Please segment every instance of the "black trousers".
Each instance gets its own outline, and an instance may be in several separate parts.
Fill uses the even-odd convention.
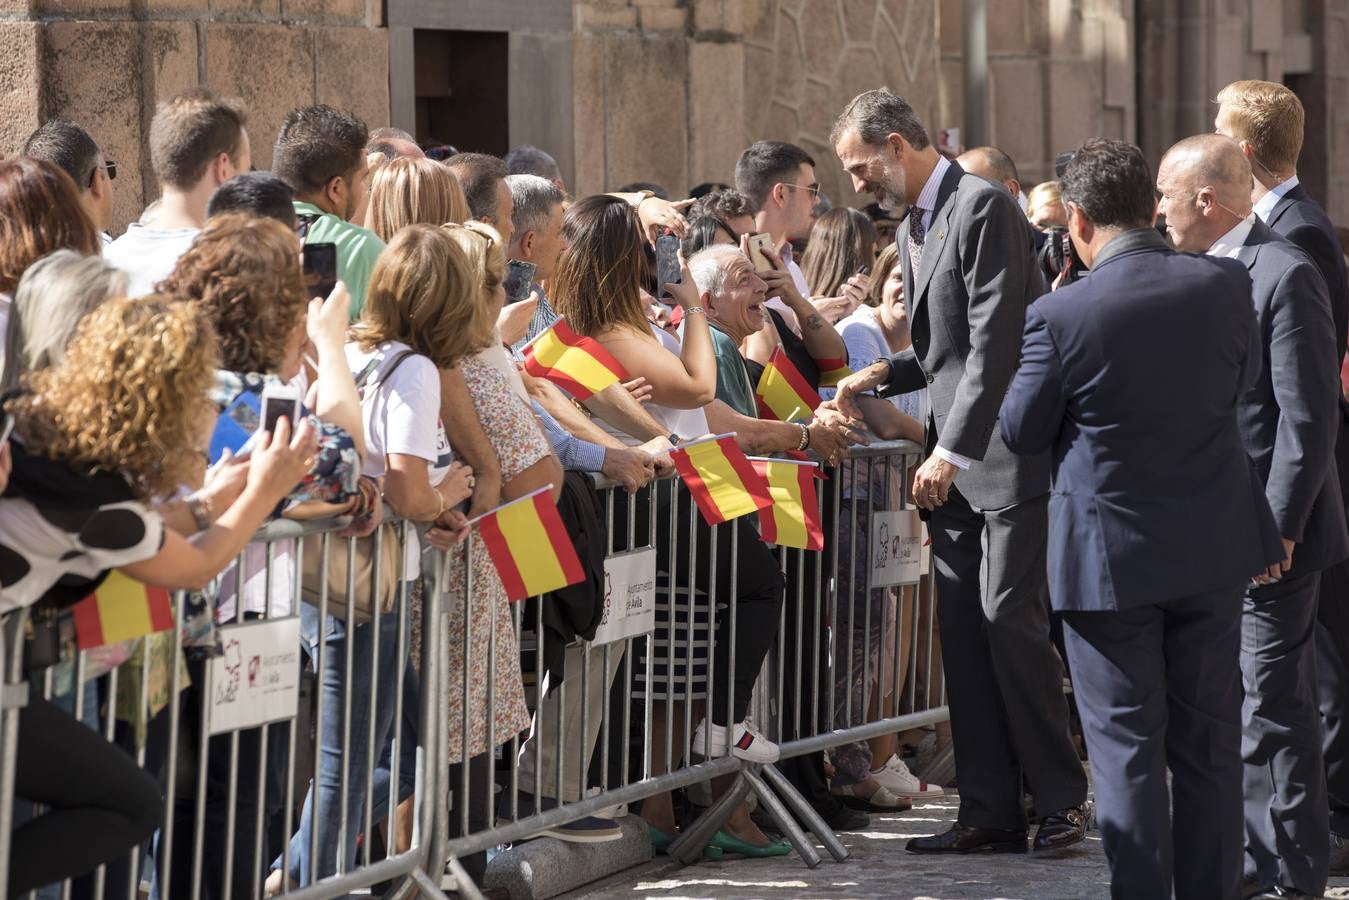
[[[1033,794],[1036,813],[1042,817],[1085,802],[1088,782],[1069,735],[1067,705],[1062,689],[1062,666],[1050,642],[1046,579],[1047,495],[1000,510],[977,510],[954,488],[947,503],[933,512],[929,520],[937,594],[937,613],[950,706],[955,759],[961,797],[959,820],[963,825],[1017,831],[1028,827],[1023,802],[1023,772]]]
[[[1091,763],[1099,829],[1112,876],[1111,897],[1115,900],[1154,900],[1173,896],[1178,900],[1231,900],[1240,896],[1243,844],[1241,732],[1242,691],[1239,668],[1242,586],[1234,587],[1124,610],[1063,613],[1066,643]]]
[[[92,870],[123,855],[147,839],[162,821],[162,800],[158,784],[123,751],[47,701],[33,696],[20,712],[15,791],[17,796],[48,806],[47,811],[15,829],[12,836],[9,887],[11,896]]]
[[[1279,885],[1321,897],[1326,886],[1329,851],[1329,824],[1317,693],[1315,621],[1320,573],[1313,573],[1248,590],[1243,602],[1240,661],[1244,689],[1242,751],[1244,766],[1244,803],[1246,827],[1246,872],[1256,877],[1262,886]]]

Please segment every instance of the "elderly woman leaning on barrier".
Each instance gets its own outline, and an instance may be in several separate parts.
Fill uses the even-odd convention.
[[[777,759],[777,747],[744,723],[752,688],[776,629],[783,596],[783,577],[774,559],[744,516],[713,531],[695,515],[687,491],[675,491],[672,482],[661,482],[656,490],[657,570],[675,573],[674,584],[657,585],[657,625],[644,658],[634,660],[639,691],[653,706],[651,773],[661,774],[679,763],[683,750],[682,717],[666,707],[673,701],[702,703],[711,690],[711,707],[692,738],[695,751],[721,755],[729,753],[762,763]],[[653,390],[649,411],[670,430],[672,442],[699,437],[709,432],[704,409],[715,398],[717,369],[708,323],[686,264],[681,285],[666,286],[685,312],[683,345],[647,322],[640,296],[645,267],[641,233],[635,213],[625,202],[603,195],[579,201],[567,213],[565,231],[569,245],[561,259],[555,287],[557,308],[576,332],[597,339],[633,377],[644,377]],[[674,591],[689,592],[689,568],[695,552],[699,562],[692,586],[702,593],[713,591],[720,602],[733,602],[740,622],[731,641],[730,613],[721,615],[715,630],[714,683],[707,685],[707,643],[711,611],[706,605],[670,600]],[[645,800],[641,808],[657,850],[668,846],[677,830],[669,793]],[[637,496],[638,547],[647,544],[650,515],[648,494]],[[627,497],[619,495],[616,521],[626,516]],[[706,561],[715,541],[715,578]],[[728,703],[728,683],[734,683],[734,704]],[[689,657],[694,657],[693,670],[684,670]]]
[[[246,436],[246,430],[233,431],[244,410],[260,411],[265,386],[287,384],[304,400],[300,407],[320,438],[312,470],[287,499],[284,518],[314,518],[372,511],[376,488],[359,484],[363,432],[358,396],[343,353],[348,294],[340,284],[326,300],[311,297],[299,259],[300,242],[293,230],[272,219],[240,213],[213,216],[159,287],[161,291],[202,307],[217,332],[222,353],[211,396],[218,414],[212,444],[227,469],[232,443],[222,435]],[[192,889],[194,842],[200,839],[204,849],[200,886],[206,899],[224,897],[227,867],[239,889],[259,884],[279,846],[265,826],[258,835],[260,785],[264,823],[283,807],[290,727],[281,723],[211,738],[197,733],[210,648],[195,646],[186,649],[190,687],[183,692],[182,733],[197,755],[206,754],[204,833],[199,839],[193,829],[194,805],[191,791],[177,793],[173,848],[157,845],[157,859],[167,852],[173,857],[170,875],[173,895]],[[226,624],[294,614],[296,538],[267,543],[253,542],[225,570],[201,598],[216,622]],[[232,857],[225,858],[230,822],[231,742],[238,741],[235,793]],[[202,504],[195,513],[209,520],[212,507]],[[304,371],[304,357],[316,358],[314,371]]]
[[[217,356],[216,336],[201,312],[166,297],[105,302],[83,320],[60,365],[26,378],[26,391],[6,403],[15,420],[13,472],[0,505],[0,611],[24,607],[61,608],[84,597],[115,567],[133,579],[170,588],[200,588],[238,554],[277,503],[304,477],[317,444],[311,427],[303,422],[292,437],[288,422],[262,438],[248,463],[248,480],[240,496],[210,527],[189,540],[168,528],[147,503],[198,477],[207,434],[201,417]],[[15,794],[47,805],[49,811],[13,831],[9,889],[13,894],[84,872],[123,853],[147,838],[161,819],[159,787],[119,749],[36,696],[20,713]]]

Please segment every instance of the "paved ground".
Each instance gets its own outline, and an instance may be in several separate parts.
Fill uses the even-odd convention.
[[[853,855],[838,864],[821,848],[822,863],[812,872],[795,855],[771,860],[736,860],[679,868],[663,857],[571,894],[566,897],[611,900],[701,898],[897,898],[913,900],[1075,900],[1109,897],[1108,873],[1098,834],[1091,834],[1086,842],[1054,859],[1012,855],[965,856],[956,859],[913,855],[903,851],[903,842],[910,837],[944,830],[954,819],[957,805],[953,796],[894,816],[873,815],[871,831],[841,836]],[[1349,898],[1349,880],[1334,879],[1328,897]]]

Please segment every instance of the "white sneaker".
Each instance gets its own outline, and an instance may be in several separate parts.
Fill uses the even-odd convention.
[[[779,759],[780,753],[778,746],[747,726],[743,723],[736,723],[730,731],[730,753],[735,756],[756,763],[773,763]],[[728,728],[702,720],[695,732],[692,745],[694,753],[703,754],[707,745],[707,738],[710,737],[710,752],[714,755],[719,755],[725,752],[728,741]],[[710,726],[710,733],[706,731]]]
[[[919,799],[927,799],[944,796],[943,787],[928,784],[919,780],[911,771],[903,760],[893,754],[882,769],[871,772],[871,776],[895,795],[912,800]]]

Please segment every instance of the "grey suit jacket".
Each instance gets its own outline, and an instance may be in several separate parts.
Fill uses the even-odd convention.
[[[881,391],[882,397],[924,388],[929,391],[928,450],[938,445],[976,461],[970,470],[957,473],[954,485],[976,509],[1001,509],[1048,493],[1051,463],[1048,453],[1017,457],[1006,448],[996,425],[1003,397],[1017,369],[1027,306],[1044,292],[1044,284],[1035,256],[1032,229],[1015,201],[1001,188],[952,164],[943,179],[927,233],[919,272],[912,272],[907,247],[908,228],[901,225],[897,237],[913,346],[890,358],[891,376]]]
[[[1339,424],[1339,390],[1337,350],[1332,307],[1322,275],[1308,255],[1257,219],[1237,258],[1248,268],[1261,348],[1260,372],[1237,406],[1242,440],[1265,485],[1266,496],[1283,537],[1296,541],[1291,576],[1318,571],[1349,557],[1343,501],[1333,456]]]

